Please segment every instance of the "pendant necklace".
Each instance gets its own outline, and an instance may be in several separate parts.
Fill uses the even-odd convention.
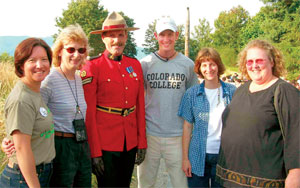
[[[218,96],[218,100],[217,107],[220,103],[220,87],[219,87],[217,92]]]
[[[164,57],[158,54],[158,52],[154,52],[155,55],[161,60],[167,62],[168,61],[178,53],[175,51],[174,54],[168,57]]]

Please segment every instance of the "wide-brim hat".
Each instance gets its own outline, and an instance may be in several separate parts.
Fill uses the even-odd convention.
[[[90,34],[102,34],[104,32],[110,31],[121,30],[132,31],[137,30],[140,28],[132,27],[128,27],[124,18],[119,14],[115,12],[111,12],[113,13],[109,14],[103,23],[102,28],[102,30],[99,30],[91,31]]]

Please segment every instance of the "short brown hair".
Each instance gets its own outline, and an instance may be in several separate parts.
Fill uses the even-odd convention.
[[[59,56],[60,52],[64,47],[64,45],[70,42],[77,42],[84,45],[85,46],[87,50],[86,50],[85,54],[88,55],[90,48],[88,43],[88,39],[82,28],[79,24],[73,24],[75,25],[70,25],[63,29],[58,36],[52,48],[53,52],[53,64],[55,67],[59,67],[61,63],[61,57]]]
[[[23,77],[24,75],[23,67],[25,62],[26,62],[32,53],[34,47],[39,46],[43,47],[45,49],[51,67],[52,59],[52,53],[51,49],[45,41],[39,38],[28,38],[19,43],[15,50],[14,54],[14,58],[15,72],[18,77]]]
[[[272,69],[272,74],[277,77],[283,76],[286,72],[284,67],[284,63],[283,58],[281,52],[270,43],[269,42],[264,40],[260,40],[256,39],[257,40],[250,41],[242,51],[240,52],[239,57],[239,68],[243,76],[244,75],[247,79],[251,80],[250,76],[248,74],[246,66],[247,57],[247,53],[249,49],[254,48],[258,48],[266,51],[268,56],[269,60],[274,63],[274,65]]]
[[[198,53],[197,57],[195,61],[195,64],[194,69],[195,73],[199,75],[200,78],[204,78],[204,77],[201,72],[200,69],[202,62],[208,61],[212,61],[217,64],[218,68],[218,75],[219,79],[221,74],[222,75],[225,71],[225,67],[218,52],[215,49],[211,48],[202,48]]]

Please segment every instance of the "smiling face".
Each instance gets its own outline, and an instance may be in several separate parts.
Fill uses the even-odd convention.
[[[218,82],[218,67],[216,63],[212,61],[205,61],[201,63],[200,67],[200,71],[203,76],[203,78],[207,81],[214,81]]]
[[[118,56],[122,55],[123,52],[126,44],[127,38],[127,32],[124,30],[117,30],[115,31],[108,31],[103,33],[102,35],[102,39],[105,45],[107,50],[114,56]]]
[[[247,72],[252,81],[259,85],[267,83],[273,76],[272,69],[274,65],[274,63],[270,61],[270,60],[266,51],[262,49],[258,48],[254,47],[256,48],[252,48],[248,49],[246,59],[246,64]]]
[[[86,50],[83,49],[87,48],[82,44],[77,42],[71,41],[64,45],[60,52],[61,60],[61,66],[66,70],[72,70],[74,71],[78,69],[84,62],[87,56],[87,54]]]
[[[39,85],[45,78],[49,73],[50,69],[50,63],[47,54],[46,50],[43,47],[39,46],[35,46],[32,50],[32,52],[28,59],[25,62],[22,69],[23,69],[24,75],[23,73],[22,81],[28,85]]]
[[[175,42],[178,38],[179,34],[178,32],[174,32],[170,30],[165,30],[159,33],[160,34],[155,33],[155,36],[158,42],[159,46],[159,50],[162,51],[170,51],[174,50],[175,44]]]

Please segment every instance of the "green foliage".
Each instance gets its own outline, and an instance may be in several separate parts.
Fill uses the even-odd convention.
[[[196,32],[192,34],[193,38],[198,41],[199,45],[198,46],[199,49],[203,47],[207,47],[212,45],[212,38],[211,33],[213,29],[210,26],[209,22],[204,18],[205,19],[199,19],[199,25],[198,25],[194,27],[195,31]]]
[[[222,61],[226,68],[227,67],[238,67],[237,62],[237,53],[234,49],[227,46],[222,46],[224,47],[217,47],[216,49],[219,53],[221,57]]]
[[[178,39],[177,40],[175,44],[175,50],[184,54],[185,48],[185,34],[184,27],[183,25],[179,25],[178,24],[177,29],[179,33]]]
[[[126,46],[124,50],[124,54],[125,54],[131,57],[135,57],[137,53],[135,39],[133,38],[133,34],[132,32],[128,32],[128,40],[127,38]],[[130,27],[134,27],[135,23],[134,20],[125,15],[123,12],[120,12],[120,13],[126,21],[127,26]]]
[[[6,52],[5,52],[1,54],[0,58],[0,62],[13,62],[14,60],[15,59]]]
[[[215,24],[215,31],[212,36],[213,40],[214,46],[227,46],[234,49],[237,53],[240,49],[241,43],[240,36],[239,38],[242,29],[247,23],[250,17],[248,11],[246,11],[243,7],[239,6],[238,7],[234,7],[230,10],[221,12],[219,16],[215,21],[214,26]]]
[[[105,50],[105,46],[101,39],[101,35],[90,34],[91,31],[97,30],[101,30],[102,24],[107,16],[108,15],[108,11],[104,9],[103,5],[99,5],[99,0],[72,0],[69,4],[67,10],[63,10],[62,17],[56,18],[56,26],[61,29],[69,25],[77,23],[81,26],[87,35],[90,45],[93,49],[89,55],[92,56],[99,54]],[[129,32],[128,39],[124,53],[130,56],[134,57],[137,53],[135,48],[136,44],[132,37],[132,33]],[[134,26],[134,20],[126,16],[121,12],[119,13],[123,16],[127,23],[128,27]],[[52,37],[56,38],[57,34]]]
[[[149,53],[153,52],[157,51],[159,47],[158,44],[158,43],[154,35],[154,34],[156,31],[155,29],[157,20],[155,20],[150,24],[148,25],[148,29],[146,30],[145,37],[145,43],[142,44],[143,48],[144,46],[143,52],[146,54],[151,54]]]
[[[194,27],[195,33],[192,33],[192,39],[190,39],[190,44],[189,53],[190,57],[193,61],[195,60],[200,49],[204,47],[211,47],[212,45],[212,35],[211,33],[213,29],[210,26],[209,22],[204,18],[205,19],[199,19],[199,25],[198,25]]]

